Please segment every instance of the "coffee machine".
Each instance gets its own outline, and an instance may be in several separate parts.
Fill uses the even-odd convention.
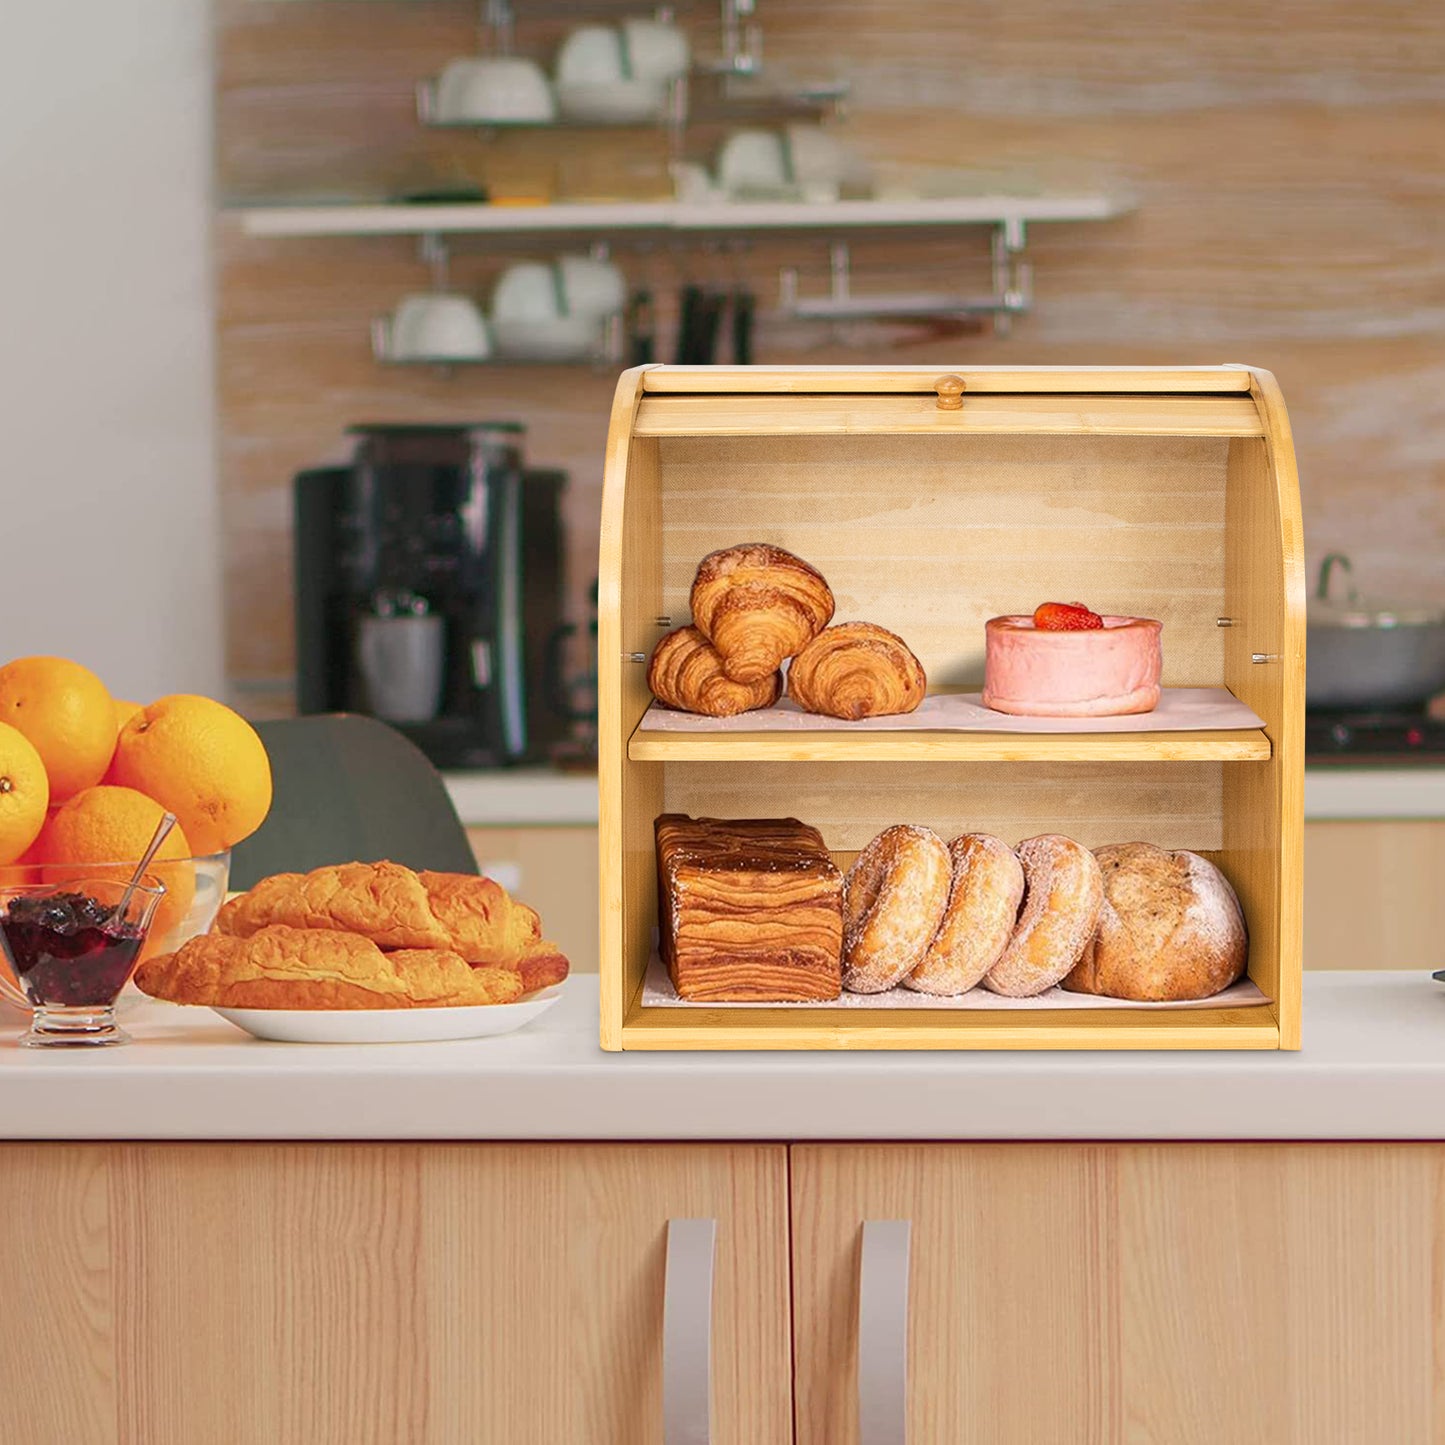
[[[298,711],[357,711],[379,717],[405,732],[440,768],[488,767],[540,761],[570,733],[570,716],[560,671],[568,628],[563,622],[563,547],[560,507],[566,474],[523,467],[521,425],[491,422],[453,425],[358,425],[347,430],[355,442],[351,465],[304,471],[294,479]]]

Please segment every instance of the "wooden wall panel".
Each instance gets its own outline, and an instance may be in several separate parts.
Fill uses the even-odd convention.
[[[1279,374],[1299,445],[1309,560],[1346,547],[1369,590],[1445,597],[1445,251],[1445,191],[1439,186],[1438,139],[1445,127],[1445,8],[1395,0],[1286,0],[1264,12],[1242,0],[1021,1],[1010,6],[960,7],[942,0],[777,0],[762,7],[769,65],[798,75],[846,74],[854,89],[842,129],[889,181],[906,168],[929,184],[962,179],[980,189],[1113,188],[1134,196],[1137,213],[1111,224],[1033,228],[1037,310],[1007,337],[864,327],[839,340],[828,328],[763,327],[757,359],[962,365],[1251,361]],[[221,461],[227,543],[228,659],[233,679],[254,689],[285,682],[291,668],[288,477],[297,467],[337,456],[345,423],[368,418],[442,419],[508,415],[529,423],[533,459],[570,468],[574,611],[594,571],[602,446],[613,379],[570,369],[382,370],[370,362],[366,322],[426,278],[407,239],[251,243],[228,221],[219,227]],[[660,176],[661,141],[648,132],[514,136],[496,145],[415,125],[411,86],[475,40],[472,0],[218,1],[218,192],[223,199],[373,195],[461,179],[643,194]],[[766,303],[782,262],[800,263],[805,291],[826,286],[826,242],[772,238],[737,256],[621,251],[621,265],[658,294],[664,360],[670,356],[669,298],[681,279],[751,278]],[[860,240],[854,248],[859,287],[974,290],[986,284],[985,234]],[[485,293],[503,257],[469,242],[453,266],[457,281]],[[712,5],[697,5],[689,22],[700,48],[714,43]],[[522,27],[521,44],[550,56],[558,26]]]

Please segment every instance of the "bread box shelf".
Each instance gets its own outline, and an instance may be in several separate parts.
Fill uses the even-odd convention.
[[[628,743],[627,756],[632,762],[892,762],[1009,762],[1268,761],[1272,752],[1264,729],[1116,734],[1028,734],[928,731],[850,731],[844,726],[835,732],[692,732],[634,731]]]
[[[1300,1039],[1304,585],[1297,481],[1287,417],[1272,376],[1246,368],[963,370],[963,409],[941,409],[937,368],[659,368],[630,370],[620,379],[607,449],[599,575],[602,1045],[607,1049],[898,1048],[1299,1048]],[[1237,888],[1250,930],[1249,976],[1268,1002],[1253,1007],[960,1009],[833,1004],[761,1008],[643,1003],[643,985],[659,915],[653,821],[664,811],[716,817],[797,817],[815,826],[840,864],[886,825],[914,821],[943,833],[992,832],[1008,841],[1059,831],[1090,847],[1137,840],[1208,854]],[[835,589],[840,617],[872,620],[904,636],[942,690],[977,675],[985,619],[1059,596],[1164,621],[1164,685],[1228,689],[1265,723],[1238,731],[1068,734],[857,730],[676,732],[638,729],[651,701],[642,664],[659,637],[659,618],[685,619],[692,572],[705,552],[751,539],[783,545],[817,565]]]

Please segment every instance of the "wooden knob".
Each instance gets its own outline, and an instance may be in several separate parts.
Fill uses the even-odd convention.
[[[962,411],[965,386],[964,379],[952,373],[938,379],[935,386],[938,397],[937,406],[938,410]]]

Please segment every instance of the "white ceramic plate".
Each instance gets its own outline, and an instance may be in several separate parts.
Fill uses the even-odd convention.
[[[521,1028],[548,1010],[562,997],[565,981],[514,1004],[387,1010],[269,1010],[214,1007],[214,1013],[262,1040],[301,1043],[391,1043],[470,1039],[505,1034]]]

